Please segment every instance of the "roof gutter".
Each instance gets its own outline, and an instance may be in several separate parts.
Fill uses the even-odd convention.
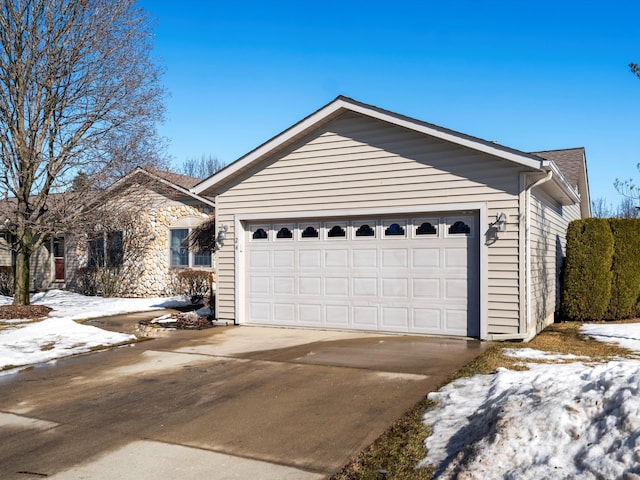
[[[532,305],[531,304],[531,210],[530,205],[531,191],[535,188],[553,179],[554,175],[553,169],[548,168],[546,176],[534,182],[525,188],[525,206],[526,210],[525,219],[525,263],[526,287],[525,291],[526,307],[524,327],[523,331],[517,334],[496,334],[491,336],[491,340],[502,341],[526,341],[530,339],[530,325]]]

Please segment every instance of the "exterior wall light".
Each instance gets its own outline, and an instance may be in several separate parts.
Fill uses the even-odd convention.
[[[228,227],[226,224],[222,224],[218,232],[216,237],[214,247],[215,245],[215,250],[220,250],[224,244],[224,241],[226,237],[226,233],[228,229]]]
[[[505,213],[504,212],[500,212],[496,217],[496,227],[498,232],[502,232],[506,231],[507,217]]]

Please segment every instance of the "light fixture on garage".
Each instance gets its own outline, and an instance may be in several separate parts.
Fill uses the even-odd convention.
[[[226,224],[222,224],[218,232],[215,241],[215,245],[214,243],[215,250],[220,250],[224,244],[224,241],[226,237],[226,233],[228,229],[228,227]]]
[[[498,232],[502,232],[506,231],[507,217],[505,213],[501,212],[496,216],[496,220],[495,224]]]

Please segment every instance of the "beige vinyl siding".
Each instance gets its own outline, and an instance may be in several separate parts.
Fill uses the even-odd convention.
[[[11,248],[5,236],[6,234],[0,233],[0,266],[12,266],[12,261]]]
[[[553,319],[553,315],[559,307],[560,295],[560,284],[559,280],[560,270],[564,261],[566,249],[566,232],[569,222],[580,217],[580,205],[568,206],[561,206],[538,188],[532,192],[530,199],[531,212],[530,216],[531,224],[530,244],[531,252],[531,314],[530,325],[537,332],[541,330]]]
[[[51,243],[47,240],[44,244],[33,252],[30,259],[30,288],[33,290],[41,290],[50,288],[53,278],[53,258],[50,249]]]
[[[30,290],[38,290],[50,287],[53,273],[52,266],[52,257],[49,248],[51,242],[45,242],[45,244],[32,253],[30,260]],[[7,240],[3,234],[0,234],[0,266],[9,266],[13,265],[11,248]]]
[[[474,203],[486,203],[488,223],[493,222],[499,212],[505,212],[509,218],[508,230],[500,234],[500,239],[488,248],[487,304],[488,308],[488,333],[517,333],[519,328],[520,294],[518,259],[519,253],[519,175],[521,166],[379,121],[349,113],[337,118],[312,135],[265,160],[215,192],[209,191],[203,194],[216,196],[216,222],[229,225],[228,239],[234,237],[234,215],[271,213],[276,220],[280,214],[328,210],[367,209]],[[234,320],[234,245],[229,241],[218,254],[218,311],[221,319]],[[480,241],[485,241],[483,231]]]

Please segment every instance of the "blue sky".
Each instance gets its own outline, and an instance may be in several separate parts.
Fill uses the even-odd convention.
[[[159,132],[170,140],[169,152],[177,164],[186,159],[212,154],[228,164],[340,95],[524,151],[582,147],[586,148],[592,198],[603,197],[616,206],[621,198],[612,185],[616,178],[640,178],[636,166],[640,161],[640,81],[629,72],[628,62],[640,62],[640,2],[634,1],[432,1],[331,1],[253,1],[141,0],[140,5],[157,19],[154,53],[166,70],[162,81],[170,95],[166,102],[167,120]]]

